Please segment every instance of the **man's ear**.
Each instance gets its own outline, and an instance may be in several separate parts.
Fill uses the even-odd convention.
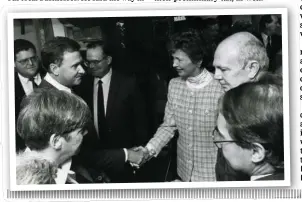
[[[111,65],[112,61],[112,57],[111,56],[107,56],[107,64],[110,65]]]
[[[204,60],[199,60],[201,61],[197,62],[198,67],[200,67],[200,69],[203,61]]]
[[[264,160],[266,152],[265,148],[260,144],[258,143],[253,143],[253,149],[252,158],[252,162],[256,164]]]
[[[260,66],[258,62],[254,60],[251,60],[250,62],[249,60],[245,67],[245,70],[248,71],[248,76],[251,80],[255,78],[256,78],[256,77],[258,74],[260,70]]]
[[[49,67],[51,73],[52,73],[57,76],[59,75],[59,69],[60,69],[58,65],[53,63],[51,63]]]
[[[49,141],[49,145],[56,150],[60,150],[62,147],[62,138],[64,138],[56,135],[57,134],[52,134]]]

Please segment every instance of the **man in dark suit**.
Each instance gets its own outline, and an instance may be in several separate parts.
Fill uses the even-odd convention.
[[[89,75],[84,79],[79,89],[79,95],[84,98],[92,111],[97,142],[97,148],[102,151],[103,161],[96,162],[94,166],[101,167],[109,176],[112,182],[131,182],[136,180],[130,165],[131,162],[136,162],[140,157],[129,148],[141,145],[147,141],[147,118],[145,105],[135,79],[131,76],[125,75],[115,70],[112,66],[113,60],[111,47],[106,43],[102,41],[91,42],[87,47],[86,58]]]
[[[34,45],[29,41],[22,39],[16,39],[14,42],[14,57],[15,79],[15,113],[16,121],[20,110],[20,104],[24,96],[26,96],[30,94],[36,86],[40,84],[43,77],[45,75],[39,65],[39,59],[36,53],[36,49]],[[16,132],[16,151],[19,151],[25,149],[25,145],[23,140]]]
[[[282,38],[280,34],[281,32],[279,19],[277,15],[263,15],[260,20],[259,23],[259,27],[260,33],[257,37],[262,41],[267,51],[268,56],[270,60],[269,71],[274,72],[275,72],[279,65],[282,65],[280,64],[276,64],[276,62],[281,58],[275,58],[277,57],[281,57],[276,54],[282,49]],[[281,63],[283,62],[278,62]]]

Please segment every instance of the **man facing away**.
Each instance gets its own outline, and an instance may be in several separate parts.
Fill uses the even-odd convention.
[[[38,162],[44,159],[52,165],[57,165],[58,169],[55,180],[56,184],[77,183],[72,176],[73,173],[68,169],[64,168],[69,166],[66,162],[70,161],[71,157],[78,153],[84,136],[87,134],[87,128],[91,120],[91,114],[88,106],[81,98],[73,94],[64,91],[60,91],[54,88],[45,89],[41,88],[36,90],[25,98],[22,102],[21,106],[22,108],[17,121],[17,129],[19,133],[24,140],[27,147],[25,151],[17,156],[17,170],[18,172],[18,167],[26,166],[26,159],[34,159]],[[41,183],[41,181],[35,181],[36,177],[42,175],[35,173],[27,173],[31,170],[26,170],[28,171],[23,173],[17,172],[20,176],[17,176],[18,180],[21,184]],[[44,174],[44,177],[51,179],[53,177]],[[46,183],[51,183],[51,181],[43,181]]]

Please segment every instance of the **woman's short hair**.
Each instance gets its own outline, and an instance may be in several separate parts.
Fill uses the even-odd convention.
[[[64,137],[66,140],[70,140],[67,134],[79,128],[87,128],[91,122],[91,113],[89,108],[85,102],[79,97],[73,94],[55,89],[45,89],[41,88],[36,90],[22,100],[21,109],[17,122],[17,131],[24,140],[26,145],[32,150],[41,150],[47,148],[50,138],[53,134]]]
[[[203,60],[205,53],[205,45],[203,39],[201,35],[197,30],[192,30],[192,29],[186,32],[182,32],[176,33],[171,37],[169,45],[169,51],[173,53],[178,50],[181,50],[186,53],[193,63],[197,63]]]
[[[269,75],[258,82],[248,83],[243,84],[226,92],[220,101],[220,111],[227,123],[229,133],[233,140],[236,140],[238,145],[243,148],[252,148],[254,143],[260,143],[266,150],[266,156],[265,161],[278,168],[283,167],[284,154],[283,145],[283,106],[282,85]]]

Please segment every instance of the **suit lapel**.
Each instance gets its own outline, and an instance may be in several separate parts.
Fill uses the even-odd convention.
[[[107,102],[106,115],[106,119],[109,120],[110,116],[111,113],[115,102],[117,98],[117,94],[120,87],[120,81],[121,77],[120,76],[117,72],[113,70],[111,79],[110,84],[108,98]]]
[[[15,95],[21,97],[23,97],[25,94],[25,92],[22,86],[21,82],[19,78],[18,73],[15,73]]]

